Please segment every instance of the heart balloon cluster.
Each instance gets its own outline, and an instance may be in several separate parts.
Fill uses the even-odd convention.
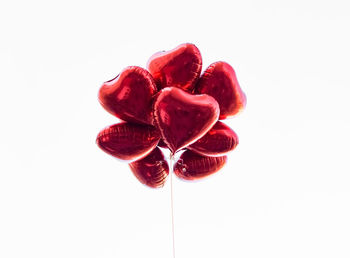
[[[110,113],[124,121],[105,128],[98,134],[96,142],[101,149],[114,157],[128,162],[132,171],[142,184],[155,188],[163,186],[169,173],[169,166],[160,148],[168,148],[172,156],[181,150],[185,150],[171,169],[180,179],[191,180],[199,179],[214,173],[224,166],[227,160],[226,154],[234,149],[238,143],[238,138],[235,132],[225,124],[219,121],[233,116],[240,112],[246,105],[246,97],[239,85],[234,69],[226,62],[216,62],[210,65],[201,76],[202,64],[201,54],[195,45],[187,43],[180,45],[173,50],[156,53],[150,59],[147,65],[147,70],[136,66],[127,67],[115,78],[104,83],[99,90],[99,102]]]

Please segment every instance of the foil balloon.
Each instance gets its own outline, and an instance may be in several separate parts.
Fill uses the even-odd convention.
[[[163,186],[169,173],[169,167],[166,161],[162,152],[159,148],[155,148],[152,152],[142,159],[133,162],[129,164],[130,167],[133,173],[136,177],[141,183],[153,188],[158,188]]]
[[[202,66],[202,60],[201,55],[198,49],[195,45],[189,43],[185,43],[180,45],[174,49],[169,51],[158,52],[151,57],[147,64],[148,69],[157,83],[160,88],[171,87],[177,87],[181,88],[185,90],[191,91],[193,88],[200,75]]]
[[[203,178],[208,176],[218,171],[225,165],[227,160],[227,156],[211,157],[198,154],[189,150],[187,150],[182,154],[177,162],[174,167],[174,173],[180,178],[186,180],[194,180]]]
[[[154,105],[154,116],[155,122],[160,131],[160,132],[165,143],[171,151],[173,153],[191,144],[208,132],[218,119],[220,110],[217,102],[210,96],[205,94],[201,95],[192,95],[179,88],[173,87],[169,87],[162,90],[155,100]]]
[[[145,156],[154,149],[157,145],[160,138],[159,132],[154,127],[150,126],[127,123],[120,123],[108,127],[104,129],[98,134],[96,142],[101,149],[112,156],[121,160],[129,161],[133,161],[141,158]]]
[[[200,75],[202,68],[202,57],[197,47],[189,43],[184,43],[171,50],[156,53],[148,60],[147,69],[135,66],[126,67],[122,72],[113,79],[104,83],[99,90],[98,98],[102,106],[110,113],[124,122],[107,127],[98,134],[96,141],[98,146],[107,153],[118,159],[127,161],[132,172],[141,183],[153,188],[158,188],[163,186],[169,173],[174,169],[177,176],[187,180],[195,180],[213,174],[223,167],[227,160],[226,154],[234,149],[238,143],[238,137],[234,131],[223,123],[218,121],[231,117],[243,110],[246,104],[246,97],[239,84],[234,70],[229,64],[221,61],[212,64]],[[175,165],[170,168],[159,147],[170,149],[172,159],[181,150],[185,150]]]
[[[203,137],[199,139],[193,144],[187,147],[189,149],[193,151],[203,155],[214,156],[218,156],[226,154],[234,149],[237,145],[239,141],[237,135],[230,127],[219,121],[203,136]]]
[[[148,71],[140,67],[134,66],[125,68],[116,78],[104,83],[101,87],[99,93],[99,100],[101,104],[108,112],[125,121],[140,123],[152,124],[152,116],[151,103],[152,97],[157,91],[156,85],[152,77]]]
[[[246,103],[246,97],[244,93],[241,89],[236,77],[235,71],[228,63],[222,62],[217,62],[212,64],[206,69],[198,82],[197,86],[195,89],[196,94],[207,94],[215,98],[219,104],[220,108],[220,119],[224,119],[235,115],[245,107]]]
[[[162,138],[161,138],[159,142],[158,141],[158,145],[159,147],[167,149],[168,147],[165,143]]]

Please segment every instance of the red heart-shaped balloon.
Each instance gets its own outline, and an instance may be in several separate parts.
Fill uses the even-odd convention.
[[[174,167],[174,173],[180,178],[186,180],[193,180],[202,178],[210,175],[218,171],[225,165],[227,160],[227,156],[221,156],[215,157],[203,156],[194,152],[187,150],[182,154],[177,162]]]
[[[207,94],[215,98],[219,104],[220,108],[220,119],[224,119],[232,116],[236,114],[244,108],[246,104],[246,97],[244,93],[241,89],[236,77],[234,69],[227,63],[221,61],[212,64],[205,70],[203,74],[199,80],[195,90],[196,94]]]
[[[130,162],[142,158],[152,151],[157,145],[160,138],[160,135],[157,129],[152,126],[134,124],[130,123],[120,123],[107,127],[100,132],[97,137],[96,142],[101,149],[107,153],[119,159],[124,160]]]
[[[159,148],[156,148],[144,158],[131,163],[129,165],[133,173],[140,182],[150,187],[154,188],[158,188],[163,186],[169,173],[169,167],[167,162],[164,158],[163,154]]]
[[[150,72],[155,80],[160,89],[167,87],[178,87],[190,91],[192,90],[200,75],[202,66],[202,60],[201,55],[198,49],[195,45],[189,43],[185,43],[180,45],[174,49],[169,51],[158,52],[151,57],[148,62],[147,67]]]
[[[125,121],[148,124],[152,124],[152,115],[151,105],[152,97],[157,91],[156,85],[150,73],[146,70],[140,67],[134,66],[125,68],[116,78],[104,83],[101,87],[99,93],[99,100],[101,104],[107,111]]]
[[[154,104],[154,115],[155,123],[161,132],[162,138],[172,152],[173,153],[189,145],[207,133],[216,122],[220,112],[218,104],[215,99],[205,94],[201,95],[192,95],[176,87],[169,87],[162,90],[156,98]]]
[[[216,156],[220,156],[225,154],[233,150],[237,146],[238,142],[238,137],[236,133],[228,126],[222,122],[218,121],[206,134],[191,145],[187,147],[189,149],[203,155]]]

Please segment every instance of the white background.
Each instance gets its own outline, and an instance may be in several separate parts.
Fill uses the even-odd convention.
[[[100,129],[117,121],[98,104],[97,93],[101,83],[114,77],[125,67],[131,65],[145,66],[148,59],[154,52],[171,49],[184,42],[196,43],[202,53],[204,68],[214,61],[225,60],[235,68],[240,83],[248,98],[247,108],[241,115],[227,122],[240,136],[240,145],[229,157],[227,166],[216,175],[194,184],[175,180],[175,226],[177,258],[196,257],[244,258],[273,257],[350,257],[350,178],[349,159],[350,133],[349,72],[350,64],[349,1],[253,1],[121,1],[0,1],[0,119],[0,258],[44,258],[171,257],[170,205],[169,184],[161,190],[148,189],[139,183],[130,172],[126,163],[120,163],[97,148],[95,138]]]

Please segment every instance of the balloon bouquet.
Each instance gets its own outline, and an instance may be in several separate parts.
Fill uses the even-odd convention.
[[[107,127],[98,134],[96,142],[101,149],[116,158],[128,162],[133,173],[140,182],[155,189],[163,186],[169,173],[169,166],[160,148],[168,148],[170,152],[170,160],[174,160],[174,155],[181,150],[185,150],[171,169],[180,178],[186,180],[193,180],[205,177],[218,171],[227,161],[226,154],[234,149],[238,143],[238,138],[235,132],[225,124],[219,121],[234,116],[246,106],[246,97],[240,87],[233,69],[229,64],[221,61],[211,64],[201,76],[202,62],[201,54],[195,45],[187,43],[180,45],[174,49],[169,51],[158,52],[151,57],[147,65],[148,70],[135,66],[126,67],[116,78],[104,83],[100,88],[98,97],[101,104],[108,112],[124,121]]]

